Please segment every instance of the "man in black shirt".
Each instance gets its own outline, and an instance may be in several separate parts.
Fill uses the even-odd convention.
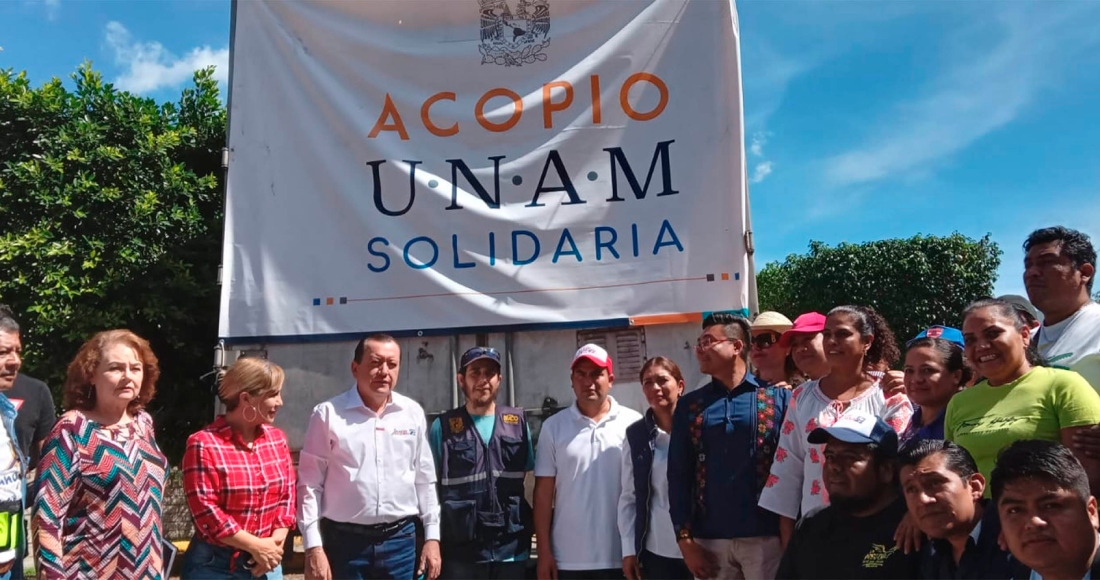
[[[899,460],[901,485],[911,519],[931,540],[923,545],[921,577],[925,579],[998,579],[1020,577],[1023,569],[1014,569],[1010,554],[999,547],[1000,524],[996,508],[982,500],[986,483],[969,452],[953,442],[938,440],[923,440],[911,444],[903,450]]]
[[[831,427],[814,429],[807,438],[811,444],[825,444],[823,478],[831,505],[805,515],[799,523],[784,555],[777,575],[778,579],[911,579],[919,576],[919,553],[907,555],[896,547],[894,536],[907,507],[898,490],[896,470],[897,450],[897,435],[882,419],[857,411],[849,411]]]

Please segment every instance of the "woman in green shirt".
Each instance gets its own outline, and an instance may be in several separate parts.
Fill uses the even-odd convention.
[[[1011,442],[1023,439],[1040,439],[1060,442],[1073,448],[1073,434],[1100,423],[1100,397],[1084,379],[1075,372],[1039,366],[1041,360],[1027,348],[1030,342],[1030,330],[1018,318],[1012,305],[1002,300],[986,299],[971,304],[963,313],[963,336],[967,358],[984,380],[954,396],[948,405],[945,421],[945,438],[954,441],[970,451],[977,462],[980,471],[988,480],[999,452]],[[1100,489],[1100,462],[1077,453],[1088,474],[1094,490]]]

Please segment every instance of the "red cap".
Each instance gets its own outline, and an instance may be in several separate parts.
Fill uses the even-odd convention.
[[[575,367],[577,361],[583,358],[589,360],[601,368],[607,369],[609,374],[613,373],[612,366],[612,361],[606,350],[599,346],[594,344],[586,344],[576,351],[571,367]]]
[[[817,312],[810,312],[800,315],[795,319],[791,328],[782,334],[779,343],[783,346],[788,346],[793,335],[797,333],[807,333],[811,334],[820,332],[825,328],[826,316]]]

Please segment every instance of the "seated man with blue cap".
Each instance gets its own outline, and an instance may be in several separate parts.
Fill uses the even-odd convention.
[[[897,475],[898,436],[887,423],[871,415],[851,410],[833,425],[814,429],[807,439],[812,444],[825,444],[823,474],[829,505],[810,512],[799,522],[780,565],[777,579],[906,579],[919,577],[920,571],[920,553],[905,554],[896,547],[895,532],[907,510],[906,504],[899,491]]]

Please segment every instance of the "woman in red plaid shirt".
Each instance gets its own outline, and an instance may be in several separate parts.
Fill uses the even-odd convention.
[[[287,440],[283,432],[272,424],[282,403],[283,370],[276,364],[258,358],[241,358],[228,370],[217,393],[228,412],[188,439],[183,462],[185,492],[196,530],[183,560],[182,579],[264,578],[268,580],[280,580],[283,548],[290,527],[295,525],[295,476]]]

